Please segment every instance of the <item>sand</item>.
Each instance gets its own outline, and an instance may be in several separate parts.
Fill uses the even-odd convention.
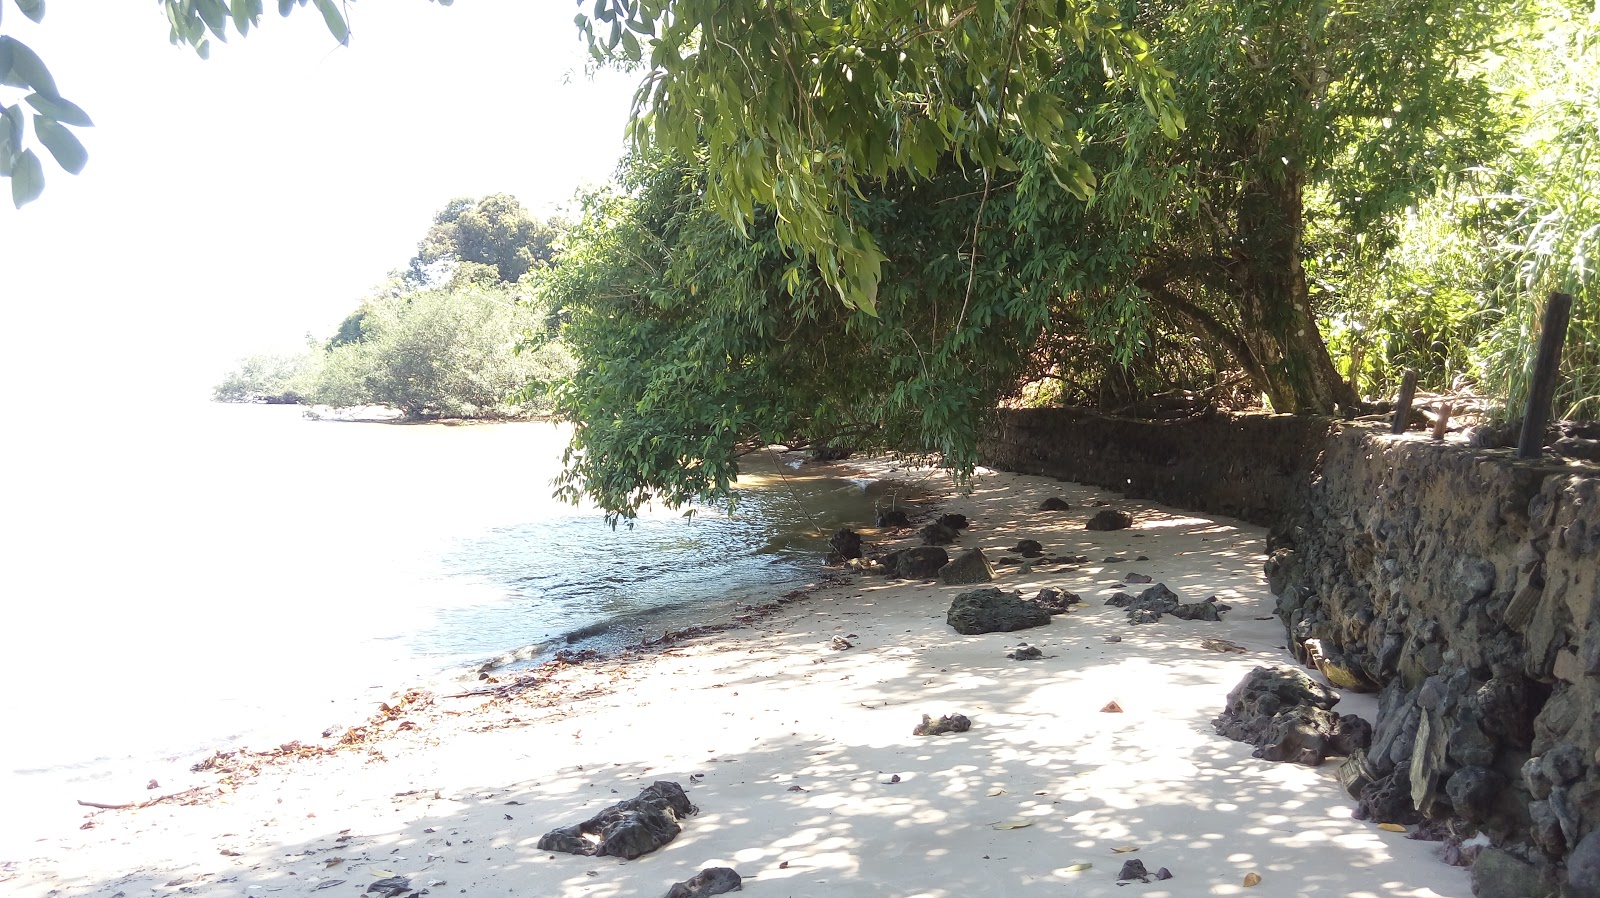
[[[956,588],[857,575],[747,626],[639,658],[566,668],[552,682],[505,702],[441,698],[431,710],[398,716],[371,746],[266,767],[200,804],[103,811],[75,806],[73,798],[119,803],[218,782],[215,775],[195,773],[152,792],[124,784],[121,794],[59,795],[58,814],[6,820],[0,834],[0,891],[15,898],[184,896],[358,895],[375,879],[399,873],[433,896],[658,896],[707,865],[733,866],[753,895],[942,898],[949,896],[1469,896],[1466,872],[1437,861],[1437,846],[1355,820],[1332,763],[1316,769],[1252,759],[1250,747],[1217,737],[1210,724],[1229,690],[1257,664],[1292,664],[1260,573],[1265,534],[1258,528],[1035,477],[982,472],[971,494],[951,497],[944,507],[973,519],[959,545],[982,546],[993,560],[1020,538],[1038,539],[1048,551],[1094,559],[1076,571],[999,569],[998,586],[1032,592],[1051,585],[1083,594],[1082,609],[1023,633],[959,636],[943,618]],[[701,810],[668,847],[630,862],[543,852],[534,847],[543,832],[579,820],[659,779],[679,782]],[[1215,594],[1234,607],[1220,623],[1175,620],[1134,627],[1104,602],[1127,572],[1146,573],[1191,601]],[[1103,534],[1082,529],[1095,497],[1135,514],[1135,528]],[[935,737],[911,735],[922,714],[970,716],[970,732]],[[1129,858],[1172,871],[1171,880],[1118,887],[1117,872]],[[1005,651],[1024,640],[1044,650],[1042,661],[1011,662]],[[1201,646],[1205,636],[1231,640],[1246,651],[1220,653]],[[1371,696],[1349,696],[1339,709],[1372,715]],[[1035,510],[1051,494],[1073,503],[1067,513]]]

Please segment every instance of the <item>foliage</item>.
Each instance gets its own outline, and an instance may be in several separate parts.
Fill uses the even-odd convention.
[[[514,197],[502,193],[478,199],[462,198],[452,200],[438,214],[409,264],[406,279],[411,286],[430,285],[429,268],[441,262],[452,262],[450,274],[456,281],[493,286],[493,282],[515,283],[535,266],[550,263],[557,231],[553,223],[542,223],[532,218]]]
[[[1022,360],[1019,351],[1044,324],[1044,312],[1004,270],[1003,235],[988,235],[972,303],[964,298],[970,265],[949,241],[968,230],[978,199],[966,177],[887,185],[879,195],[854,201],[852,213],[915,263],[887,270],[877,316],[839,304],[816,266],[782,246],[772,214],[758,209],[743,236],[703,200],[703,163],[637,156],[624,167],[621,190],[590,194],[567,240],[569,249],[536,285],[548,302],[564,307],[571,319],[563,333],[578,362],[570,383],[560,394],[558,413],[576,424],[561,490],[571,498],[585,492],[613,516],[629,517],[653,500],[673,505],[728,497],[740,455],[774,442],[938,453],[955,468],[971,470],[979,434]]]
[[[525,332],[543,326],[539,308],[519,303],[517,295],[506,289],[425,289],[369,301],[364,305],[360,340],[338,344],[328,349],[304,396],[307,403],[343,407],[375,405],[397,409],[410,418],[453,417],[495,417],[548,411],[549,402],[527,388],[530,383],[546,384],[563,378],[570,364],[560,343],[551,342],[530,353],[515,351]],[[512,401],[521,389],[522,401]]]
[[[258,354],[242,359],[213,390],[213,401],[239,403],[257,402],[278,403],[299,403],[314,378],[321,361],[321,352],[314,347],[303,352],[292,354]]]
[[[704,153],[708,202],[744,233],[763,207],[772,211],[778,245],[815,261],[823,282],[838,291],[847,306],[874,312],[884,256],[876,233],[856,216],[853,202],[867,183],[892,177],[931,178],[952,160],[992,174],[1014,165],[1006,147],[1018,137],[1041,146],[1053,178],[1081,197],[1092,193],[1095,178],[1082,157],[1075,112],[1049,89],[1061,60],[1084,60],[1105,80],[1134,89],[1163,129],[1172,134],[1183,124],[1160,66],[1114,5],[1083,0],[979,0],[887,0],[808,2],[789,0],[596,0],[592,11],[576,19],[598,58],[641,66],[646,74],[635,100],[635,136],[646,145],[691,158]]]

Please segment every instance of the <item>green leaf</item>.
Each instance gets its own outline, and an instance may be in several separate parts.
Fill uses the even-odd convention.
[[[45,4],[44,0],[15,0],[16,3],[23,15],[36,23],[41,21],[45,12]]]
[[[31,150],[25,150],[20,154],[10,175],[13,201],[17,209],[38,198],[44,188],[44,176],[39,160]]]
[[[67,100],[59,98],[52,99],[36,92],[25,97],[26,102],[37,111],[63,124],[85,127],[93,127],[93,122],[82,109]]]
[[[34,130],[40,141],[49,151],[58,164],[65,170],[74,175],[79,174],[87,163],[88,155],[86,150],[78,139],[63,124],[41,115],[34,115]]]
[[[347,44],[349,40],[349,30],[348,25],[334,0],[312,0],[321,13],[330,32],[340,44]]]
[[[10,36],[0,36],[0,60],[9,55],[9,65],[6,71],[0,71],[0,83],[18,87],[30,87],[37,92],[53,99],[60,98],[55,83],[43,61],[28,47]]]

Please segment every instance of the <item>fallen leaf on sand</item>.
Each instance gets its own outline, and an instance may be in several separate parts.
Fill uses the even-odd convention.
[[[1380,823],[1377,827],[1381,830],[1392,832],[1406,832],[1407,830],[1405,826],[1394,823]]]
[[[1090,869],[1093,867],[1093,863],[1078,863],[1063,868],[1067,872],[1078,872]]]
[[[993,797],[1007,794],[1006,790],[1002,788],[995,788],[990,790],[987,794],[989,797]]]
[[[1124,713],[1122,708],[1116,701],[1111,701],[1099,710],[1103,713]]]
[[[1006,821],[993,824],[992,828],[998,830],[1008,830],[1024,828],[1032,825],[1032,821],[1020,820],[1014,820],[1010,821]]]
[[[1262,877],[1258,873],[1250,872],[1245,875],[1243,879],[1243,885],[1246,887],[1252,887],[1258,884],[1262,881]]]
[[[1126,853],[1138,850],[1138,846],[1121,846],[1119,847],[1114,847],[1110,850],[1114,853]]]
[[[344,879],[329,879],[321,882],[315,886],[314,890],[321,890],[346,883]]]
[[[345,859],[341,857],[333,857],[324,861],[325,868],[330,868],[336,866],[345,862]]]
[[[372,875],[381,878],[387,878],[395,876],[396,874],[390,871],[375,867],[370,867],[369,871]]]
[[[1200,642],[1203,647],[1216,652],[1233,653],[1244,653],[1248,651],[1245,647],[1225,639],[1213,638],[1202,638]]]

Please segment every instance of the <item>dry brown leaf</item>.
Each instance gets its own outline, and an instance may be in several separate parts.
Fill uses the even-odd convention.
[[[324,860],[325,868],[330,868],[336,866],[345,862],[345,859],[341,857],[334,857]]]
[[[1006,821],[993,824],[992,828],[998,830],[1008,830],[1024,828],[1032,825],[1032,821],[1022,820],[1014,820],[1010,821]]]
[[[1120,847],[1114,847],[1110,850],[1115,853],[1125,853],[1138,850],[1138,846],[1122,846]]]
[[[1259,884],[1262,880],[1261,876],[1253,871],[1245,875],[1243,879],[1243,885],[1246,887],[1252,887]]]
[[[993,797],[1007,794],[1006,790],[1002,788],[994,788],[987,793],[989,797]]]
[[[1116,701],[1111,701],[1099,710],[1103,713],[1124,713],[1122,708]]]
[[[1407,830],[1405,826],[1394,823],[1380,823],[1377,827],[1381,830],[1392,832],[1406,832]]]
[[[1078,872],[1090,869],[1093,867],[1093,863],[1076,863],[1063,869],[1067,872]]]

